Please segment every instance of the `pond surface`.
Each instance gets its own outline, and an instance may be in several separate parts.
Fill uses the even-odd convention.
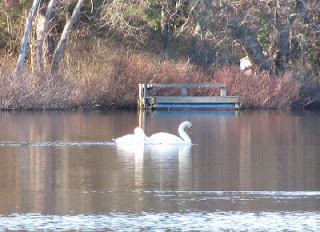
[[[0,231],[179,231],[320,231],[320,112],[244,111],[157,111],[151,112],[119,111],[71,112],[52,111],[48,112],[0,112]],[[161,131],[177,134],[177,126],[186,119],[193,123],[191,136],[194,146],[161,146],[157,145],[135,146],[116,146],[112,139],[132,132],[135,127],[140,125],[148,135]]]

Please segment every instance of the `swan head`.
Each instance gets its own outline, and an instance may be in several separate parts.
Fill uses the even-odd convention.
[[[185,121],[181,123],[179,127],[179,131],[180,129],[183,130],[187,128],[191,133],[192,126],[192,123],[189,121]]]

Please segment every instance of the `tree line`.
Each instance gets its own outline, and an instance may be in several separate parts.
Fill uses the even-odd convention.
[[[262,1],[254,0],[3,0],[0,4],[0,41],[1,57],[12,56],[16,58],[16,71],[22,71],[26,61],[33,67],[43,72],[49,71],[57,74],[70,33],[73,32],[72,36],[83,33],[87,33],[87,39],[97,36],[121,39],[127,46],[151,52],[174,59],[184,58],[211,74],[216,68],[225,65],[237,65],[240,59],[246,56],[256,68],[277,75],[290,71],[296,71],[302,75],[302,79],[311,77],[319,80],[320,60],[320,0],[266,0]]]

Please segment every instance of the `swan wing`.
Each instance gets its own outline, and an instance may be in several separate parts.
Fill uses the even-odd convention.
[[[125,135],[121,137],[115,139],[115,142],[118,144],[132,144],[136,142],[137,141],[136,136],[137,135],[131,134],[127,134],[129,135]]]
[[[125,135],[121,137],[115,139],[113,140],[117,143],[115,144],[129,144],[127,145],[134,144],[139,144],[148,143],[149,139],[144,133],[143,130],[142,131],[138,133]]]
[[[154,144],[192,144],[191,140],[187,133],[184,131],[186,128],[191,129],[192,125],[192,123],[188,121],[187,121],[180,123],[178,130],[179,134],[181,137],[168,133],[162,132],[154,134],[149,138],[149,143]]]
[[[179,137],[175,135],[169,133],[161,132],[159,133],[157,133],[150,136],[150,143],[153,144],[180,144],[185,142]]]

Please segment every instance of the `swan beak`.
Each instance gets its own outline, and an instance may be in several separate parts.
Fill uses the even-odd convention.
[[[192,127],[188,128],[188,129],[191,135],[192,133]]]

